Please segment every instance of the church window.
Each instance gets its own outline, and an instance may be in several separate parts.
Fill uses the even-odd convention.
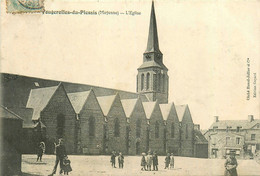
[[[146,80],[147,78],[146,83],[147,84],[146,87],[147,91],[150,87],[150,73],[147,73],[147,75]]]
[[[161,83],[161,74],[158,74],[158,91],[160,91]]]
[[[159,125],[158,121],[156,121],[155,126],[155,138],[159,138]]]
[[[165,75],[163,74],[162,78],[163,80],[162,91],[165,92]]]
[[[141,120],[140,119],[136,121],[136,136],[138,139],[141,135]]]
[[[141,77],[141,90],[145,89],[144,88],[144,74],[142,74]]]
[[[57,137],[59,138],[63,137],[64,133],[65,122],[65,118],[63,114],[58,114],[57,119]]]
[[[89,136],[95,136],[95,118],[94,117],[90,117],[89,120]]]
[[[186,131],[185,136],[186,134],[186,140],[188,137],[188,125],[186,123]]]
[[[174,123],[172,123],[171,126],[171,138],[174,138],[174,134],[175,136],[174,131]]]
[[[114,135],[115,137],[119,137],[120,133],[120,126],[118,118],[115,119],[114,130]]]

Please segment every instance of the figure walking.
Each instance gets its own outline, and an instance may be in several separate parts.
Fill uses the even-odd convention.
[[[60,137],[58,145],[55,144],[56,158],[54,167],[52,173],[48,176],[54,176],[52,175],[56,174],[57,167],[60,162],[60,175],[62,172],[63,164],[63,160],[66,155],[66,150],[64,144],[64,140],[61,138]]]
[[[147,164],[145,156],[146,156],[146,153],[142,153],[141,166],[142,168],[141,169],[142,171],[146,171],[146,166]]]
[[[37,162],[38,160],[42,161],[42,157],[44,152],[45,152],[45,146],[44,142],[40,142],[40,143],[37,149]]]
[[[116,168],[115,165],[116,160],[115,162],[116,155],[115,151],[113,151],[111,156],[111,160],[110,160],[112,167]]]
[[[158,171],[158,157],[156,152],[154,152],[153,155],[153,171]]]
[[[165,169],[169,169],[170,159],[170,154],[168,152],[167,155],[165,158]]]
[[[237,171],[236,169],[238,165],[237,161],[235,157],[235,152],[231,152],[229,157],[226,159],[225,166],[225,176],[237,176]]]
[[[147,170],[150,171],[151,171],[152,160],[153,158],[150,151],[149,153],[148,151],[148,154],[146,158],[148,159],[146,159],[147,165]]]
[[[170,169],[173,169],[174,167],[174,155],[175,154],[171,153],[170,160]]]
[[[124,157],[122,153],[120,151],[118,158],[119,168],[123,168],[124,164]]]

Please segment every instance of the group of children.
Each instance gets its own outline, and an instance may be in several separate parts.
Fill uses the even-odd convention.
[[[147,156],[146,153],[142,153],[141,166],[142,167],[141,170],[146,171],[151,171],[151,167],[153,164],[153,171],[158,171],[158,157],[156,153],[157,152],[153,152],[153,154],[150,153],[152,152],[148,152]],[[174,156],[172,152],[171,156],[169,152],[165,158],[165,169],[174,168]]]
[[[118,160],[119,168],[123,168],[124,164],[124,157],[122,153],[120,152],[119,151]],[[113,168],[116,168],[115,164],[116,162],[116,156],[117,156],[115,151],[113,151],[111,157],[110,161]]]

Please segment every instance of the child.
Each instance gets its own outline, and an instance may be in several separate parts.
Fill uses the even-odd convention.
[[[142,153],[141,166],[142,166],[141,170],[143,171],[146,170],[146,166],[147,162],[146,164],[146,158],[145,160],[146,153]]]
[[[70,173],[72,170],[70,163],[71,163],[69,159],[68,160],[68,156],[65,156],[63,160],[63,166],[64,176],[66,174],[67,176],[69,171]]]
[[[173,153],[171,153],[170,160],[170,168],[173,169],[174,167],[174,157]]]
[[[165,158],[165,169],[169,169],[170,159],[170,154],[168,152],[167,155]]]

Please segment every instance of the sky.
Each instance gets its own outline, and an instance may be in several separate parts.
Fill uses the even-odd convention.
[[[199,123],[202,129],[208,128],[213,122],[214,116],[219,116],[219,120],[232,120],[239,119],[246,120],[248,115],[254,115],[255,118],[259,118],[260,105],[259,92],[260,48],[259,1],[255,0],[250,1],[240,0],[235,1],[213,0],[199,0],[189,1],[171,0],[156,0],[155,7],[160,50],[163,54],[164,64],[168,67],[169,83],[169,102],[173,102],[177,105],[188,104],[195,123]],[[83,1],[45,0],[45,10],[58,10],[113,11],[123,12],[128,11],[136,11],[142,13],[138,15],[54,15],[37,13],[31,14],[7,14],[5,10],[5,1],[1,1],[1,72],[65,81],[88,84],[134,92],[136,91],[136,82],[137,68],[142,64],[143,54],[146,48],[148,33],[151,5],[151,1],[145,0],[132,1],[128,0],[122,1]],[[250,69],[250,97],[247,101],[247,69]],[[256,91],[256,97],[252,96]]]

